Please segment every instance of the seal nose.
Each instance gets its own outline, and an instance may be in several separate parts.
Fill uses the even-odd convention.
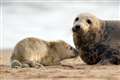
[[[79,51],[76,49],[74,49],[75,52],[75,56],[78,56],[79,55]]]
[[[76,32],[80,30],[80,25],[77,25],[73,27],[72,30],[74,32]]]

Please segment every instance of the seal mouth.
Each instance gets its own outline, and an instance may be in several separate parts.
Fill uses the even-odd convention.
[[[75,48],[72,48],[74,55],[73,57],[75,57],[79,55],[79,51]]]
[[[83,35],[84,31],[82,30],[78,30],[76,31],[72,31],[74,35],[75,34],[79,36],[82,35]]]

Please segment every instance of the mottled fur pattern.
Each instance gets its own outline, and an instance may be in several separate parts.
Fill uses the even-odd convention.
[[[91,14],[87,13],[83,13],[83,14],[78,15],[74,22],[74,25],[72,29],[73,31],[73,37],[74,43],[76,47],[79,51],[80,52],[80,56],[85,63],[90,64],[120,64],[120,53],[119,49],[115,48],[112,47],[112,43],[110,42],[114,42],[117,38],[118,41],[120,41],[120,35],[119,37],[118,32],[120,32],[120,21],[106,21],[98,19],[98,18]]]
[[[50,42],[35,38],[27,38],[25,39],[24,39],[19,42],[18,43],[14,49],[13,53],[11,57],[11,67],[34,67],[38,66],[36,67],[43,65],[56,65],[60,64],[60,61],[64,59],[76,57],[78,54],[78,52],[71,46],[65,42],[61,40],[55,41]]]

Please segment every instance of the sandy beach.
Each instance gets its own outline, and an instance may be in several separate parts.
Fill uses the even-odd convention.
[[[50,66],[46,66],[43,68],[21,68],[15,69],[10,67],[10,58],[12,50],[2,50],[0,54],[0,79],[3,80],[60,80],[58,79],[67,80],[119,80],[120,78],[120,66],[118,65],[87,65],[83,62],[81,61],[79,57],[73,59],[69,59],[62,61],[62,63],[63,65]]]

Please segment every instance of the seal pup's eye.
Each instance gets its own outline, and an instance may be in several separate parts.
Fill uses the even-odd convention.
[[[75,20],[75,22],[79,20],[79,17],[76,17]]]
[[[92,21],[89,19],[86,20],[88,24],[92,24]]]
[[[67,48],[70,50],[74,49],[70,46]]]

